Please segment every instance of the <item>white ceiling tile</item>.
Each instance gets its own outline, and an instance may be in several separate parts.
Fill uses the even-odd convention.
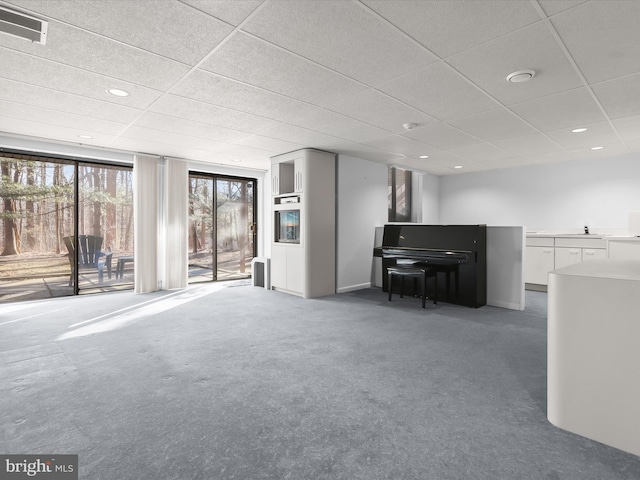
[[[330,109],[386,130],[392,133],[399,133],[405,131],[402,125],[406,123],[414,123],[420,126],[433,124],[438,121],[425,114],[374,89],[367,89],[352,95],[339,97],[336,101],[328,105]]]
[[[458,119],[448,123],[472,135],[487,141],[491,141],[504,138],[515,137],[536,133],[535,129],[506,109],[497,109],[474,116]]]
[[[423,49],[392,27],[379,19],[366,9],[353,2],[337,1],[269,2],[253,17],[246,24],[242,29],[337,71],[370,85],[375,85],[435,61],[435,57]]]
[[[640,14],[640,3],[636,0],[619,0],[614,2],[606,1],[592,1],[554,16],[551,20],[559,35],[589,83],[594,83],[638,72],[640,71],[640,30],[637,25]]]
[[[122,137],[160,143],[182,147],[216,151],[222,151],[229,145],[224,143],[192,136],[136,126],[129,126],[120,136]]]
[[[330,144],[335,141],[340,139],[318,132],[294,125],[282,124],[261,131],[261,135],[293,143],[301,144],[311,148],[325,148],[324,144]]]
[[[640,114],[640,73],[601,83],[592,86],[593,91],[610,118],[614,119],[624,117]]]
[[[631,141],[640,140],[640,115],[631,116],[614,120],[613,119],[613,123],[622,140],[625,141]]]
[[[97,119],[75,114],[28,105],[0,100],[0,111],[3,116],[12,117],[17,119],[28,120],[39,123],[76,129],[79,134],[92,132],[99,133],[111,136],[116,135],[126,127],[126,124]]]
[[[618,155],[623,155],[629,153],[629,149],[628,146],[621,142],[600,145],[604,147],[602,150],[592,150],[589,148],[581,148],[568,151],[577,158],[582,159],[601,158],[605,158]]]
[[[616,133],[608,122],[602,122],[593,124],[582,124],[574,126],[588,128],[586,132],[572,133],[570,128],[565,128],[558,130],[546,132],[545,135],[552,139],[564,148],[569,149],[573,149],[613,143],[618,141]]]
[[[433,158],[429,158],[426,162],[436,165],[450,168],[454,168],[456,166],[469,166],[477,163],[467,159],[459,157],[455,155],[449,154],[448,155],[444,155]]]
[[[292,118],[292,121],[309,129],[324,133],[339,138],[345,139],[356,142],[362,142],[388,135],[388,132],[379,128],[328,110],[317,108],[313,112],[309,112],[302,118]]]
[[[498,159],[507,158],[513,156],[511,153],[487,143],[482,143],[456,148],[449,149],[449,152],[474,162],[481,162],[493,159]]]
[[[523,158],[519,157],[509,157],[507,158],[496,159],[483,162],[479,162],[484,166],[485,166],[487,170],[510,168],[521,167],[525,165],[529,164],[529,161]]]
[[[281,154],[300,149],[305,147],[306,145],[294,143],[259,135],[252,135],[236,142],[236,144],[260,150],[268,151],[275,155]]]
[[[0,69],[0,76],[12,80],[88,97],[135,108],[144,108],[161,95],[159,91],[122,81],[116,81],[107,77],[35,57],[23,54],[0,47],[0,64],[10,67]],[[128,97],[116,97],[108,94],[106,88],[120,88],[131,93]]]
[[[442,153],[440,149],[425,144],[399,135],[391,135],[381,138],[362,143],[364,143],[372,147],[380,149],[398,155],[403,155],[409,157],[418,157],[422,155],[429,155],[430,157]]]
[[[579,87],[584,84],[543,22],[538,23],[478,46],[448,59],[449,63],[468,78],[505,105],[516,103]],[[505,77],[518,70],[533,70],[537,73],[532,80],[522,83],[508,83]]]
[[[190,70],[188,66],[166,58],[57,22],[49,22],[46,46],[28,42],[18,38],[0,34],[0,45],[9,48],[42,58],[120,80],[161,90],[167,89]]]
[[[192,73],[182,82],[172,90],[174,94],[243,112],[280,121],[291,121],[291,118],[304,116],[306,112],[314,112],[317,108],[303,102],[219,76],[208,72],[198,70]]]
[[[69,113],[73,113],[84,116],[124,123],[126,124],[134,120],[142,111],[138,109],[85,97],[38,86],[29,85],[11,80],[0,78],[0,100],[11,101]]]
[[[339,152],[339,155],[349,156],[387,164],[392,164],[398,160],[404,158],[402,155],[396,155],[376,148],[346,140],[336,139],[335,141],[327,144],[326,150],[332,152]]]
[[[161,0],[140,0],[132,1],[110,0],[100,0],[100,15],[95,15],[95,7],[90,1],[78,0],[53,1],[48,0],[11,0],[25,9],[32,9],[51,18],[75,25],[87,30],[190,65],[194,65],[207,55],[212,49],[232,31],[233,27],[214,18],[181,2]],[[50,28],[56,29],[58,25],[54,24]]]
[[[134,124],[135,126],[202,138],[219,142],[225,142],[232,143],[238,141],[251,135],[251,134],[227,128],[213,126],[209,124],[190,120],[182,119],[178,117],[154,112],[145,112]]]
[[[30,136],[68,142],[76,144],[101,145],[103,146],[109,143],[115,136],[109,135],[97,132],[89,132],[85,130],[81,132],[76,128],[71,128],[59,125],[55,125],[12,117],[3,116],[0,112],[0,131],[9,133],[22,134],[26,131],[30,133]],[[91,139],[82,139],[78,138],[78,133],[85,133],[90,134],[95,138]]]
[[[539,15],[529,2],[515,2],[511,0],[484,0],[480,2],[405,0],[363,0],[366,4],[442,58],[446,57],[540,20]]]
[[[179,0],[227,23],[237,26],[251,14],[264,0]]]
[[[411,104],[425,113],[443,121],[475,114],[496,108],[500,105],[459,76],[454,70],[443,62],[438,62],[378,86],[380,90],[406,103]]]
[[[318,105],[324,105],[340,96],[353,94],[366,88],[361,84],[315,64],[305,59],[249,35],[241,32],[235,35],[201,65],[201,69],[209,71],[281,94]],[[241,58],[242,62],[237,61]]]
[[[229,144],[220,150],[220,153],[224,153],[238,159],[264,158],[268,158],[273,155],[273,152],[263,149],[256,148],[245,145],[237,144],[233,145]]]
[[[165,95],[151,106],[148,110],[156,112],[179,117],[189,120],[251,133],[256,133],[264,129],[278,124],[278,122],[262,117],[241,112],[227,108],[213,105],[199,101],[175,95]]]
[[[585,3],[590,0],[538,0],[538,2],[549,17],[563,11],[573,8],[581,4]]]
[[[562,152],[553,152],[544,154],[534,155],[525,155],[518,158],[526,165],[538,165],[545,164],[566,162],[571,161],[578,159],[578,156],[574,153],[570,151],[564,151]]]
[[[627,146],[631,152],[640,152],[640,139],[636,140],[630,141],[627,142]]]
[[[497,140],[493,143],[497,146],[516,155],[539,155],[563,151],[563,149],[550,139],[541,134],[537,134],[520,137]]]
[[[589,92],[585,87],[575,89],[511,106],[511,110],[535,127],[542,131],[550,131],[570,127],[574,128],[581,125],[605,121],[606,118]]]
[[[439,124],[430,125],[423,127],[418,127],[412,130],[402,133],[401,135],[441,149],[446,150],[458,146],[462,146],[476,144],[481,142],[481,140],[444,123],[437,123]]]

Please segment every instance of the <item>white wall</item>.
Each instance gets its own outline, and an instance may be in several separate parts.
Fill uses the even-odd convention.
[[[440,177],[434,176],[427,174],[422,174],[418,183],[421,193],[418,205],[420,213],[420,215],[417,220],[418,223],[431,224],[439,224],[440,196]]]
[[[337,277],[336,289],[338,293],[365,288],[371,285],[375,228],[387,222],[387,165],[357,158],[340,155],[337,162]]]
[[[597,228],[626,230],[628,223],[628,213],[633,210],[640,210],[640,155],[633,154],[609,159],[587,160],[440,177],[440,223],[452,224],[523,225],[528,227],[569,228],[580,228],[589,224],[592,233],[598,233]]]

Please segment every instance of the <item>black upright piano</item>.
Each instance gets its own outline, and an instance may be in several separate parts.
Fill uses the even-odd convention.
[[[417,262],[431,266],[438,271],[438,300],[477,308],[486,304],[486,225],[432,225],[410,224],[389,224],[384,226],[382,246],[374,248],[374,256],[382,257],[383,290],[388,291],[386,268],[398,263]]]

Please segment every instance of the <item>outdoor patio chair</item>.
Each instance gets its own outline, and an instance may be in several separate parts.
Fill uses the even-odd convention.
[[[81,270],[94,269],[98,269],[98,282],[103,284],[105,265],[107,272],[108,278],[111,279],[112,271],[112,252],[109,251],[105,252],[101,251],[103,238],[99,236],[89,235],[78,235],[78,242],[79,249],[78,254],[78,264]],[[71,269],[71,274],[69,282],[71,287],[75,273],[75,263],[74,254],[75,248],[72,236],[62,237],[69,254],[68,253]]]

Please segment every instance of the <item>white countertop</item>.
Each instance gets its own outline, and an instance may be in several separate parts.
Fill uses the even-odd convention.
[[[551,274],[599,278],[618,279],[640,281],[640,260],[625,260],[604,259],[600,260],[592,260],[574,264],[552,271]]]
[[[527,232],[526,235],[528,237],[556,238],[575,238],[594,239],[598,239],[609,238],[609,235],[591,234],[569,234],[571,233],[564,234],[541,232]],[[633,238],[632,236],[628,238]]]

